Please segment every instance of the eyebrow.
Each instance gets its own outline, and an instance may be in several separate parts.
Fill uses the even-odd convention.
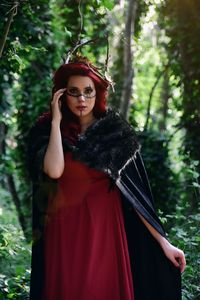
[[[92,88],[93,90],[93,88],[90,84],[89,86],[85,86],[84,89],[87,88]],[[76,86],[70,86],[67,88],[75,88],[80,89]]]

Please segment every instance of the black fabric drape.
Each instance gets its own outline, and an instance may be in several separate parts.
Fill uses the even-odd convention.
[[[173,265],[164,254],[160,246],[137,215],[136,210],[140,213],[161,235],[165,237],[165,231],[155,211],[154,201],[148,178],[137,142],[133,133],[133,128],[117,114],[112,111],[107,111],[104,117],[88,129],[85,135],[83,135],[75,146],[71,144],[63,137],[63,147],[64,151],[72,151],[74,155],[74,159],[78,159],[95,169],[100,170],[108,174],[113,182],[117,185],[121,192],[121,196],[125,227],[128,244],[133,280],[135,300],[181,300],[181,277],[180,270]],[[39,122],[31,129],[29,137],[28,158],[28,166],[33,184],[33,233],[32,264],[30,300],[41,300],[44,280],[44,236],[43,231],[49,193],[56,193],[56,180],[49,179],[43,172],[43,161],[45,152],[48,144],[51,125],[51,121],[48,117],[43,122]],[[105,143],[109,134],[109,142]],[[89,154],[93,151],[92,155]]]

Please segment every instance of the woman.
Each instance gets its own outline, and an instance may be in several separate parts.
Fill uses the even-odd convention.
[[[140,147],[133,129],[118,113],[106,107],[106,100],[109,83],[86,58],[77,58],[76,60],[63,65],[55,72],[53,80],[54,84],[51,106],[51,112],[45,114],[40,117],[30,132],[29,151],[29,168],[33,183],[33,237],[31,287],[30,299],[39,300],[119,300],[177,300],[181,299],[181,274],[185,267],[185,258],[183,252],[169,243],[166,238],[164,229],[155,211],[151,190],[140,152]]]

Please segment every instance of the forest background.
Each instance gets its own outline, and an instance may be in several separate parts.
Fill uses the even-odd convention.
[[[28,299],[30,271],[31,241],[31,185],[26,166],[26,148],[28,131],[41,113],[49,109],[51,94],[53,73],[66,56],[66,52],[79,38],[82,42],[94,38],[94,42],[82,48],[82,53],[92,59],[102,69],[106,60],[107,40],[109,44],[109,73],[114,81],[115,93],[111,90],[109,94],[109,104],[119,110],[135,128],[142,146],[142,153],[150,180],[158,212],[168,233],[170,241],[186,253],[187,266],[183,276],[183,300],[200,299],[199,273],[200,261],[200,226],[200,208],[199,204],[200,192],[199,176],[200,172],[200,23],[200,0],[92,0],[88,1],[62,0],[1,0],[0,9],[0,163],[0,299]]]

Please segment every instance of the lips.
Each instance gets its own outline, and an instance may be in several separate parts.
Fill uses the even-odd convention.
[[[81,109],[81,110],[86,108],[86,106],[78,106],[75,108],[80,109]]]

